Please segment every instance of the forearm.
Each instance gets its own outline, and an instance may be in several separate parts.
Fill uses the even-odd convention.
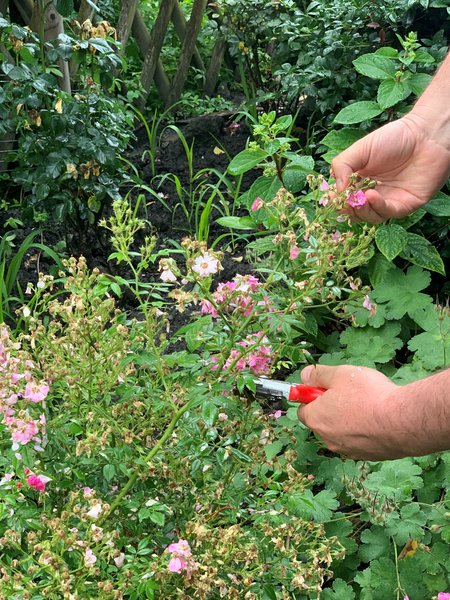
[[[387,413],[391,431],[394,435],[395,442],[402,456],[418,456],[450,449],[450,368],[419,381],[399,387],[392,395],[388,404]]]
[[[435,139],[450,152],[450,52],[429,85],[417,101],[409,115],[414,118],[423,119],[429,132],[431,137]]]

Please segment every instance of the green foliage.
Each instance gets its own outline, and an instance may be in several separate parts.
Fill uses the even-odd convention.
[[[22,210],[25,218],[40,220],[50,218],[59,223],[92,224],[101,214],[107,202],[119,195],[119,185],[127,178],[119,154],[124,151],[131,137],[133,115],[119,99],[108,94],[101,84],[111,84],[110,71],[120,62],[110,41],[101,38],[81,40],[64,35],[48,51],[44,63],[40,51],[40,42],[30,31],[10,24],[3,18],[0,24],[2,42],[14,58],[15,64],[10,64],[5,56],[0,66],[8,79],[1,89],[0,131],[17,133],[17,149],[11,151],[9,158],[12,165],[10,180],[22,189]],[[57,60],[73,58],[80,63],[77,94],[70,95],[59,90]]]
[[[354,66],[357,72],[374,80],[381,81],[378,88],[376,101],[361,101],[355,102],[345,107],[336,115],[334,122],[346,125],[357,123],[373,119],[394,106],[397,111],[402,111],[402,102],[412,94],[419,96],[431,80],[431,74],[416,70],[423,67],[427,68],[436,64],[435,58],[418,44],[416,34],[411,33],[404,38],[397,36],[403,49],[399,52],[393,48],[380,48],[376,52],[362,55],[353,61]]]

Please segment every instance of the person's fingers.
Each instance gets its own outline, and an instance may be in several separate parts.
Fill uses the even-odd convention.
[[[316,387],[323,387],[327,389],[331,387],[335,378],[339,371],[348,367],[346,366],[339,366],[339,367],[320,365],[309,365],[302,370],[301,375],[301,379],[304,384]]]
[[[332,162],[331,168],[336,180],[336,186],[338,193],[342,192],[347,186],[349,182],[349,178],[353,173],[361,171],[365,166],[369,157],[368,146],[366,139],[365,138],[358,141],[335,157]]]

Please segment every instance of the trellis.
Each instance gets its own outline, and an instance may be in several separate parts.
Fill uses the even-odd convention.
[[[158,13],[150,32],[138,8],[139,0],[122,0],[122,6],[117,28],[118,39],[124,49],[132,32],[144,59],[140,82],[143,92],[138,104],[140,108],[144,107],[153,82],[155,84],[166,107],[173,106],[180,99],[188,77],[189,67],[191,63],[204,73],[203,93],[209,96],[213,94],[217,83],[218,75],[224,56],[226,48],[226,41],[219,35],[216,42],[207,68],[204,63],[196,45],[197,39],[206,7],[206,0],[194,0],[189,20],[187,22],[178,0],[161,0]],[[181,43],[181,48],[176,73],[170,82],[160,57],[170,22],[173,23],[174,30]]]

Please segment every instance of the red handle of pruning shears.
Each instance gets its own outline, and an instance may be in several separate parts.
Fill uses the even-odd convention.
[[[307,404],[315,400],[327,390],[321,387],[315,387],[303,384],[293,384],[264,377],[255,379],[256,389],[255,393],[257,397],[261,397],[272,400],[282,399],[283,398],[290,401]]]
[[[298,384],[296,385],[291,385],[288,398],[289,401],[301,403],[305,404],[309,404],[315,400],[327,390],[321,387],[316,387],[310,386],[303,384]]]

